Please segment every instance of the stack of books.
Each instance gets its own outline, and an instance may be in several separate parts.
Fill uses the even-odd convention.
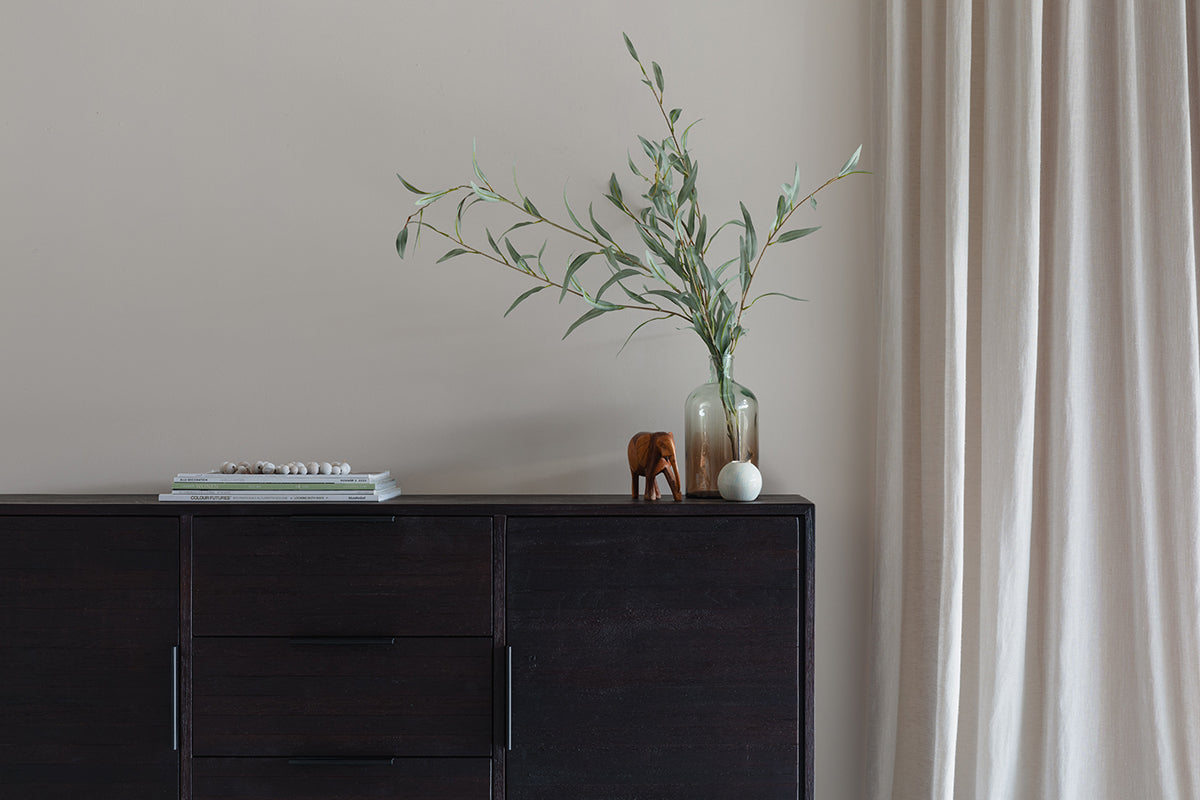
[[[378,473],[320,474],[295,475],[269,474],[181,473],[174,477],[171,493],[158,495],[160,501],[204,502],[287,502],[310,501],[343,502],[379,502],[400,495],[401,491],[388,471]]]

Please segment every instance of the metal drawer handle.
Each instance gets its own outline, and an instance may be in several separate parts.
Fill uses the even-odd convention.
[[[172,733],[173,751],[179,751],[179,663],[178,654],[179,648],[177,644],[171,648],[172,694]]]
[[[289,758],[288,765],[343,766],[389,766],[394,765],[395,758],[350,758],[328,757],[305,757],[301,758]]]
[[[512,646],[506,646],[506,696],[505,749],[511,751],[513,747],[512,724],[513,714],[512,683],[513,670],[512,667]]]
[[[350,646],[389,646],[395,644],[395,637],[294,637],[289,639],[289,643],[295,645]]]

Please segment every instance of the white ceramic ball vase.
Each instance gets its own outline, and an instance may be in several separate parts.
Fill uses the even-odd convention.
[[[750,461],[731,461],[722,468],[718,475],[717,485],[721,497],[728,501],[746,502],[755,500],[759,496],[762,486],[762,478],[760,470]]]

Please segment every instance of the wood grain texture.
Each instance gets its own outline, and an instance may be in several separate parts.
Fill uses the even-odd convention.
[[[218,518],[196,515],[193,525],[194,636],[280,636],[427,635],[490,636],[492,632],[492,547],[490,518],[388,517],[381,521],[378,515],[363,518],[323,516]]]
[[[193,754],[199,756],[492,756],[492,643],[490,637],[469,638],[396,638],[392,644],[262,638],[197,638],[193,640]]]
[[[171,655],[178,636],[178,518],[145,518],[50,516],[0,518],[0,795],[38,800],[87,797],[164,798],[178,795],[178,754],[173,750]]]
[[[514,652],[514,747],[507,760],[507,796],[515,800],[614,798],[657,800],[741,797],[795,799],[801,788],[801,734],[799,625],[801,556],[798,519],[794,517],[747,518],[730,516],[705,519],[509,518],[507,526],[507,635]]]
[[[338,800],[488,800],[490,788],[490,760],[483,758],[427,759],[396,759],[391,762],[339,763],[335,761],[297,764],[284,759],[235,758],[196,758],[194,767],[195,781],[194,800]]]

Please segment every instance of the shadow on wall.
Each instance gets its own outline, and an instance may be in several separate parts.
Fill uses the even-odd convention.
[[[395,442],[395,456],[392,470],[406,494],[507,493],[539,494],[562,493],[622,494],[630,490],[626,451],[629,438],[637,431],[629,430],[628,409],[613,407],[605,409],[590,408],[574,414],[560,407],[505,417],[476,418],[433,428]],[[405,453],[433,454],[414,464]]]

